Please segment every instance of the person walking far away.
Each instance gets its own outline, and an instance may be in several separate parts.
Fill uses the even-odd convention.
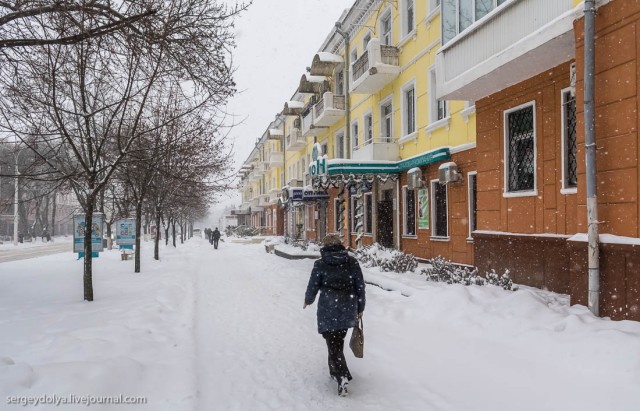
[[[338,395],[343,396],[348,395],[348,383],[352,378],[348,368],[344,354],[344,341],[347,333],[347,329],[355,327],[358,319],[362,317],[365,306],[365,285],[361,269],[357,261],[354,257],[349,256],[339,236],[331,234],[324,238],[321,250],[321,258],[315,262],[309,281],[305,296],[303,309],[312,304],[319,292],[317,315],[318,332],[325,338],[328,349],[328,361],[330,377],[338,382]]]
[[[212,233],[212,238],[213,244],[215,249],[219,248],[218,247],[219,240],[221,236],[221,234],[217,227],[216,227]]]

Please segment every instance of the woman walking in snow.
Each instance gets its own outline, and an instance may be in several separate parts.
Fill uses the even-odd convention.
[[[365,306],[365,286],[361,269],[356,259],[349,256],[339,236],[331,234],[324,238],[321,250],[321,258],[316,261],[312,270],[305,296],[304,308],[313,303],[318,292],[320,292],[317,313],[318,331],[327,342],[329,371],[332,378],[338,382],[338,394],[345,397],[348,393],[348,382],[352,377],[347,366],[343,350],[347,329],[355,327],[357,321],[363,314]]]

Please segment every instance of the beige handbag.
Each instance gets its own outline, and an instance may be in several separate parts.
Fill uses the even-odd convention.
[[[353,328],[350,340],[349,345],[355,357],[359,358],[363,358],[364,337],[363,330],[363,323],[362,318],[358,318],[357,322],[356,327]]]

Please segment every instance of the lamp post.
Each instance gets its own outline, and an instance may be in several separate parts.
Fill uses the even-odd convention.
[[[18,229],[19,217],[18,213],[19,197],[19,169],[18,162],[19,158],[20,150],[17,150],[15,156],[15,181],[14,204],[14,218],[13,243],[16,247],[18,243]]]

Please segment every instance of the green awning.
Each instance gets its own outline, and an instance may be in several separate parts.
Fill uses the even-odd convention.
[[[398,174],[415,167],[419,167],[450,159],[449,147],[445,147],[429,151],[413,157],[395,162],[376,162],[372,161],[368,162],[364,161],[360,162],[351,160],[339,160],[341,159],[330,160],[327,167],[327,172],[329,175],[344,174]]]

